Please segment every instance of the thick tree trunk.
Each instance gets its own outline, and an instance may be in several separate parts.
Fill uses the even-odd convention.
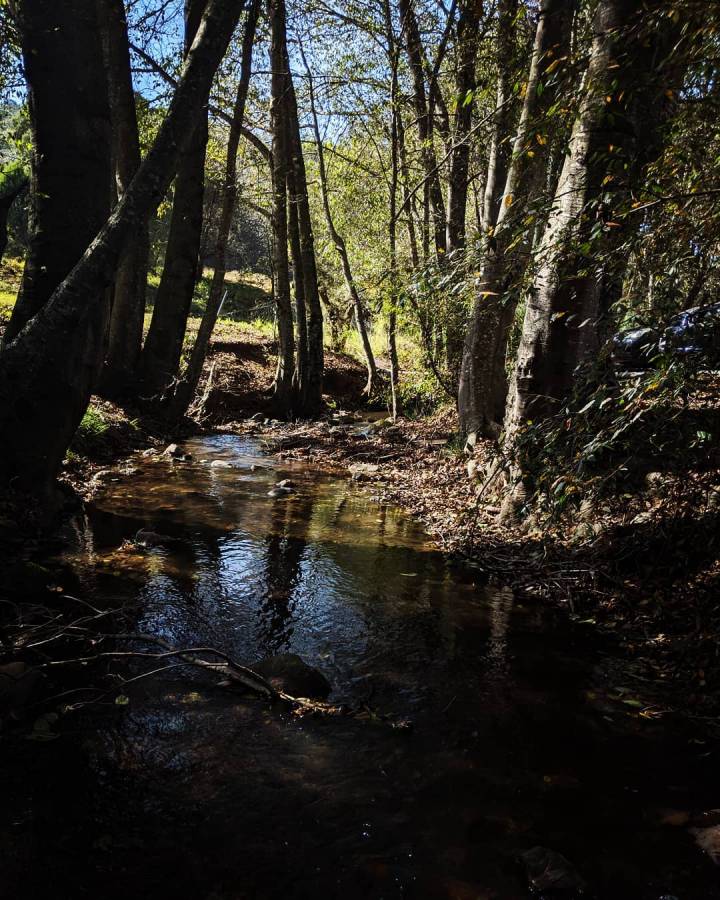
[[[141,350],[144,318],[149,247],[148,227],[143,227],[129,241],[117,271],[113,293],[107,354],[100,381],[100,392],[107,396],[117,396],[129,389],[137,375],[137,368]],[[141,162],[139,137],[132,78],[124,0],[100,0],[99,8],[102,16],[106,42],[105,54],[108,77],[116,185],[118,198],[126,191]]]
[[[80,258],[108,216],[111,192],[110,118],[96,0],[69,0],[63,4],[52,0],[25,0],[19,7],[19,24],[33,137],[30,239],[21,290],[3,339],[7,346],[40,310]],[[108,310],[102,303],[92,328],[103,331]],[[95,370],[102,342],[88,349],[88,365]]]
[[[397,206],[400,171],[398,115],[399,99],[398,61],[398,51],[393,28],[390,0],[384,0],[384,9],[389,61],[391,72],[391,94],[390,98],[391,112],[390,138],[391,152],[391,166],[389,190],[389,269],[390,285],[387,334],[390,368],[391,412],[393,421],[397,418],[398,410],[397,390],[399,379],[399,364],[397,348],[397,318],[399,287],[397,248]]]
[[[322,405],[322,389],[324,365],[323,318],[319,292],[313,228],[311,218],[306,170],[300,132],[296,95],[285,48],[288,72],[287,115],[289,134],[289,162],[292,172],[293,195],[291,199],[296,209],[303,282],[303,299],[307,316],[305,333],[302,337],[306,344],[305,371],[298,376],[299,396],[298,412],[305,416],[311,416],[318,413]],[[300,321],[298,327],[300,337]]]
[[[260,7],[260,0],[251,0],[244,28],[240,77],[233,112],[233,118],[228,137],[220,216],[214,252],[214,272],[206,305],[187,368],[175,391],[168,411],[170,419],[178,419],[184,415],[193,399],[201,376],[210,341],[219,313],[223,297],[227,263],[227,248],[230,231],[237,204],[237,155],[243,127],[245,109],[252,67],[252,53]]]
[[[507,295],[507,288],[527,259],[527,252],[518,254],[517,250],[527,251],[527,242],[522,242],[514,254],[507,248],[519,237],[516,233],[529,208],[542,192],[542,176],[547,163],[547,124],[544,120],[547,110],[557,97],[557,81],[569,43],[573,6],[565,0],[542,0],[522,110],[500,201],[486,209],[486,215],[492,215],[493,234],[485,240],[481,273],[481,289],[474,305],[466,337],[460,374],[458,404],[462,433],[495,437],[499,434],[507,390],[505,367],[507,336],[515,314],[516,300]]]
[[[630,184],[645,146],[653,143],[654,135],[646,133],[645,110],[656,108],[667,85],[654,54],[663,38],[655,28],[652,34],[643,34],[641,19],[645,4],[640,0],[600,0],[593,21],[594,38],[584,92],[539,253],[540,260],[526,311],[516,370],[506,412],[506,444],[511,445],[523,423],[555,414],[572,391],[576,368],[594,348],[593,332],[597,327],[604,257],[626,237],[624,227],[616,227],[615,213],[630,197]],[[598,221],[613,223],[598,231]],[[601,191],[606,204],[600,204]]]
[[[433,143],[434,122],[430,112],[425,85],[422,42],[414,9],[413,0],[398,0],[405,44],[413,81],[413,96],[425,178],[424,194],[426,199],[426,208],[430,210],[435,248],[438,259],[442,261],[447,251],[446,232],[446,214]]]
[[[46,497],[71,439],[87,406],[97,371],[95,349],[102,346],[106,314],[105,291],[112,281],[127,240],[142,227],[167,191],[182,148],[207,103],[212,78],[224,54],[240,13],[242,0],[211,0],[196,41],[185,63],[179,84],[155,141],[127,191],[84,255],[32,320],[0,355],[0,483],[5,489]],[[102,71],[97,22],[75,47],[79,66],[86,53],[96,54]],[[32,90],[35,78],[56,77],[77,59],[66,50],[49,70],[28,69]],[[42,20],[46,26],[48,10],[63,10],[71,4],[50,3]],[[62,138],[68,122],[51,117]],[[78,100],[76,92],[65,84],[65,96]],[[72,41],[76,40],[79,21],[73,17]],[[52,127],[45,138],[54,146],[55,135]],[[110,141],[109,120],[102,133]],[[82,66],[83,77],[90,77],[89,67]],[[106,81],[98,75],[96,85]]]
[[[345,283],[354,312],[356,327],[360,336],[368,374],[365,392],[368,396],[372,393],[377,382],[377,366],[369,337],[360,295],[353,274],[344,238],[340,235],[335,226],[330,205],[326,165],[314,94],[311,72],[305,61],[308,78],[313,129],[316,143],[323,209],[329,234],[340,259]]]
[[[295,303],[296,337],[296,359],[293,379],[295,390],[297,407],[301,407],[301,400],[308,373],[308,340],[307,317],[305,294],[305,277],[298,214],[298,193],[294,168],[290,164],[287,171],[288,219],[289,240],[293,273],[293,287]],[[291,141],[289,126],[286,140]]]
[[[205,161],[208,132],[207,108],[205,109],[182,153],[175,181],[172,214],[162,275],[156,296],[151,323],[141,355],[141,391],[144,397],[156,401],[162,398],[177,378],[188,317],[198,275],[199,252],[202,229]],[[207,0],[185,0],[185,50],[186,56],[196,35]]]
[[[288,75],[285,50],[286,34],[285,9],[284,0],[268,0],[268,15],[271,31],[271,116],[273,171],[273,248],[274,294],[277,311],[278,333],[278,360],[274,388],[274,405],[278,416],[291,417],[293,410],[293,376],[295,348],[290,288],[288,249],[287,175],[289,163],[289,152],[285,119],[286,113],[286,93],[288,89]]]

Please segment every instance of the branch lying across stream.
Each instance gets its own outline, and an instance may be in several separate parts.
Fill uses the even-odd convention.
[[[405,720],[397,720],[374,711],[366,703],[354,708],[343,705],[339,706],[308,698],[295,696],[275,688],[269,681],[249,667],[239,664],[223,652],[211,647],[195,647],[178,649],[160,637],[143,633],[98,634],[97,639],[109,639],[142,642],[156,645],[163,649],[157,652],[137,651],[100,651],[90,655],[64,660],[53,660],[45,663],[39,668],[49,668],[77,664],[82,665],[102,659],[141,659],[164,660],[179,658],[183,664],[202,669],[223,678],[222,686],[237,685],[273,703],[281,703],[298,715],[313,713],[321,715],[350,717],[382,722],[398,729],[408,729],[409,723]],[[170,665],[136,676],[123,683],[129,683],[178,666]],[[211,655],[219,658],[220,662],[213,662],[203,658],[198,654]]]

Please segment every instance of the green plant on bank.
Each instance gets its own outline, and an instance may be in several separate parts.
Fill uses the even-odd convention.
[[[509,471],[517,461],[525,475],[528,501],[555,518],[584,501],[611,495],[633,486],[647,471],[684,469],[706,465],[710,451],[717,448],[717,415],[711,412],[712,423],[708,424],[708,411],[691,407],[688,398],[714,374],[701,372],[685,362],[666,358],[657,358],[657,367],[645,373],[598,378],[597,368],[583,372],[574,398],[555,415],[540,423],[528,422],[518,436],[511,458],[504,460]]]
[[[71,450],[80,455],[90,455],[102,448],[106,440],[108,431],[110,427],[102,412],[92,405],[86,411],[73,440]]]

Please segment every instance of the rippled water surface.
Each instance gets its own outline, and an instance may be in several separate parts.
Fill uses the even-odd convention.
[[[137,457],[136,471],[110,479],[79,532],[78,547],[68,558],[86,594],[100,604],[137,601],[135,630],[159,635],[178,646],[214,646],[249,664],[278,653],[293,652],[323,672],[333,685],[332,699],[413,720],[412,732],[398,731],[367,718],[295,719],[258,701],[237,697],[188,668],[172,668],[134,684],[127,706],[92,709],[76,719],[74,730],[48,745],[32,786],[32,824],[15,823],[27,832],[26,858],[31,867],[13,887],[12,896],[234,900],[273,898],[523,898],[529,890],[516,856],[537,844],[565,854],[600,898],[719,898],[716,872],[684,830],[661,825],[662,809],[719,806],[713,755],[664,736],[653,723],[629,722],[595,703],[597,651],[564,626],[518,604],[507,590],[483,586],[472,572],[452,567],[408,518],[347,481],[264,457],[256,444],[233,435],[188,440],[189,462]],[[176,539],[144,551],[122,548],[141,527]],[[296,493],[272,499],[267,492],[283,477],[295,480]]]

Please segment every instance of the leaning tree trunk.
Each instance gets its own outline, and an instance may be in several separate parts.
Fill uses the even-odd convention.
[[[32,180],[29,245],[21,289],[3,339],[7,346],[42,308],[79,259],[108,216],[111,193],[110,112],[95,0],[69,0],[63,4],[52,0],[25,0],[19,7],[19,26],[33,135]],[[94,374],[97,370],[108,309],[107,302],[96,304],[92,347],[79,338],[67,349],[87,356],[86,365]]]
[[[554,204],[540,248],[540,259],[526,312],[514,380],[507,404],[505,444],[511,449],[519,431],[528,420],[539,421],[558,412],[573,390],[577,367],[595,348],[591,335],[597,326],[604,259],[627,237],[626,226],[618,226],[618,214],[630,199],[631,181],[655,136],[647,130],[646,110],[658,106],[667,87],[662,67],[672,42],[657,28],[648,33],[643,27],[643,0],[600,0],[593,20],[594,37],[584,92],[557,187]]]
[[[128,239],[143,226],[168,189],[181,151],[206,106],[213,76],[226,50],[242,9],[242,0],[211,0],[196,40],[187,57],[179,84],[155,141],[125,194],[83,256],[33,319],[0,354],[0,487],[48,500],[52,484],[73,435],[87,407],[97,370],[98,349],[102,347],[106,312],[104,298]],[[49,90],[42,76],[55,78],[77,59],[65,49],[51,68],[27,68],[32,91],[38,78],[44,92]],[[96,55],[103,73],[97,27],[96,22],[74,49],[79,63],[87,52]],[[48,8],[56,11],[72,5],[47,2],[42,19],[44,34],[58,39],[58,32],[46,32]],[[54,145],[54,126],[66,130],[67,121],[53,117],[49,132],[38,136]],[[73,17],[72,40],[77,40],[79,21]],[[65,97],[79,97],[66,83]],[[104,78],[97,76],[96,83],[105,84]],[[109,147],[109,121],[106,128]]]
[[[308,79],[310,107],[317,152],[323,210],[328,231],[340,259],[345,284],[354,312],[356,327],[361,340],[368,376],[364,393],[371,395],[377,383],[378,377],[377,367],[368,332],[361,300],[353,274],[345,240],[339,233],[335,226],[330,205],[326,163],[314,95],[313,78],[303,53]]]
[[[274,387],[273,401],[276,413],[283,417],[291,417],[293,410],[293,374],[295,353],[289,272],[288,242],[287,177],[289,162],[289,152],[285,119],[288,78],[285,49],[286,35],[285,0],[268,0],[268,15],[271,31],[271,119],[273,167],[273,248],[274,294],[277,311],[278,333],[278,359]]]
[[[205,109],[182,153],[175,181],[172,213],[162,275],[155,299],[152,319],[142,352],[140,371],[141,391],[144,397],[157,401],[164,396],[177,377],[188,318],[198,275],[198,261],[202,229],[205,162],[208,133],[207,109]],[[185,0],[185,52],[186,56],[196,35],[207,0]]]
[[[146,225],[129,241],[117,271],[113,293],[107,354],[100,381],[100,393],[114,398],[129,389],[137,375],[137,368],[141,350],[144,319],[149,249],[149,233]],[[118,196],[122,196],[140,166],[141,158],[138,126],[133,87],[124,0],[99,0],[106,43],[106,63],[108,75],[115,173]]]
[[[547,111],[558,96],[558,85],[570,39],[573,5],[565,0],[542,0],[522,110],[500,201],[485,213],[495,217],[492,237],[486,237],[481,268],[481,288],[474,305],[466,337],[460,374],[458,405],[462,432],[467,436],[474,434],[493,438],[499,435],[506,395],[505,355],[508,333],[516,310],[516,301],[507,295],[508,284],[518,277],[527,257],[528,243],[517,239],[524,218],[543,191],[542,176],[547,164]]]
[[[252,67],[252,53],[260,7],[260,0],[252,0],[248,9],[243,36],[241,71],[233,112],[233,118],[228,137],[220,216],[214,254],[215,267],[206,305],[187,368],[177,386],[169,406],[168,414],[171,419],[179,419],[185,414],[196,392],[222,302],[227,263],[227,245],[237,202],[237,155],[243,127],[245,109]]]

